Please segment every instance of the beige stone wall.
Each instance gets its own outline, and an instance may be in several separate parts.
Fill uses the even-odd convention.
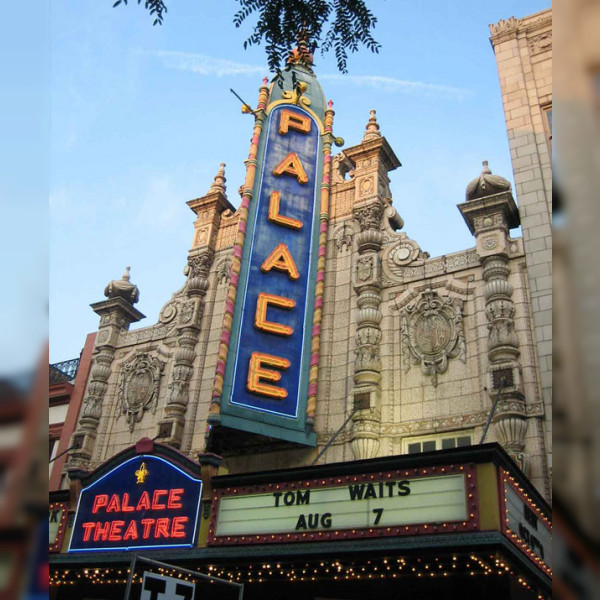
[[[548,9],[521,19],[509,19],[490,26],[492,44],[496,58],[506,122],[525,250],[532,310],[535,328],[539,382],[547,416],[547,446],[551,453],[552,377],[552,187],[551,143],[545,120],[544,108],[552,106],[552,10]]]

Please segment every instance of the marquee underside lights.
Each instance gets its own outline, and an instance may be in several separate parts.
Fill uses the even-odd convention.
[[[406,580],[422,580],[425,586],[427,580],[448,581],[457,576],[473,581],[493,579],[501,584],[510,578],[525,590],[529,591],[536,600],[550,600],[551,593],[540,589],[531,576],[524,575],[510,559],[498,552],[459,551],[454,553],[431,553],[425,556],[393,556],[361,559],[344,556],[299,561],[282,560],[264,561],[248,564],[239,563],[235,566],[219,563],[194,565],[195,570],[230,581],[247,584],[265,584],[274,583],[281,585],[309,582],[365,582],[386,581],[395,586]],[[55,587],[68,587],[89,584],[94,586],[125,585],[129,574],[128,567],[104,567],[100,568],[78,568],[50,571],[50,586]],[[157,569],[160,574],[175,577],[182,577],[176,569]],[[142,580],[141,572],[133,577],[133,584],[140,584]],[[193,578],[185,575],[184,580],[189,581]]]

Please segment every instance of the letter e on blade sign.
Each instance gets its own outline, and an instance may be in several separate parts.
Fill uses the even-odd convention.
[[[140,600],[194,600],[195,584],[191,582],[176,578],[157,574],[145,571],[143,575],[142,588]]]

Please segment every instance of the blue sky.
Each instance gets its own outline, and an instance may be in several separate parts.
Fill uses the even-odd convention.
[[[142,296],[136,307],[147,316],[138,326],[155,324],[160,308],[184,282],[183,270],[192,238],[194,215],[184,203],[207,192],[220,163],[225,161],[229,198],[237,207],[253,120],[240,112],[240,104],[228,89],[232,88],[249,103],[255,104],[262,77],[269,74],[262,48],[243,49],[243,42],[250,32],[250,23],[236,30],[231,19],[238,6],[235,1],[171,0],[163,27],[152,27],[150,16],[134,1],[113,9],[111,0],[54,0],[50,6],[50,163],[49,174],[50,254],[50,363],[77,357],[88,332],[97,330],[98,319],[88,304],[101,300],[108,280],[120,278],[127,264]],[[363,50],[349,58],[349,75],[338,74],[333,57],[322,58],[317,51],[315,71],[336,112],[333,131],[350,146],[360,142],[371,109],[377,109],[379,126],[404,166],[390,174],[394,205],[405,220],[404,231],[434,257],[475,245],[457,209],[469,181],[480,173],[482,160],[488,160],[493,171],[513,180],[494,55],[489,40],[488,24],[514,15],[520,17],[549,7],[547,0],[409,2],[404,0],[372,0],[368,3],[379,20],[374,35],[383,46],[379,55]]]

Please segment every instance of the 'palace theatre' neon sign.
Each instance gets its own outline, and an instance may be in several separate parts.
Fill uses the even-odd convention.
[[[223,390],[222,423],[231,427],[313,445],[314,434],[306,434],[305,419],[317,256],[319,216],[315,207],[323,171],[323,158],[320,134],[322,128],[313,111],[307,111],[294,104],[277,104],[270,112],[262,137],[258,174],[254,187],[256,201],[251,205],[232,329],[231,342]]]
[[[192,547],[195,543],[198,526],[202,481],[193,477],[178,467],[161,458],[150,455],[139,455],[120,464],[82,490],[75,517],[69,547],[69,552],[145,549],[160,547]]]

